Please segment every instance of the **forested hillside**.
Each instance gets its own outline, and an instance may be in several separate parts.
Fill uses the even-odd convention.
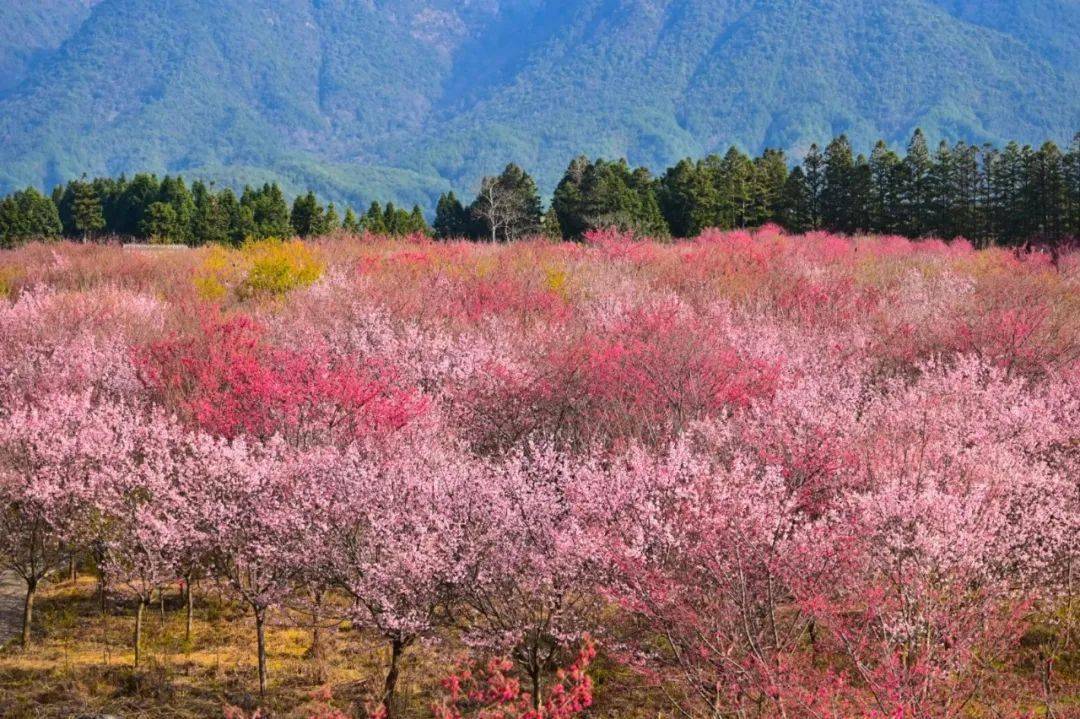
[[[856,148],[868,148],[880,137],[900,146],[919,125],[933,148],[937,141],[1067,143],[1080,124],[1080,64],[1074,39],[1080,29],[1080,7],[1069,0],[973,3],[956,0],[780,0],[569,0],[497,0],[467,4],[448,0],[391,0],[381,3],[242,0],[57,0],[29,3],[7,1],[0,12],[0,192],[31,184],[44,188],[88,174],[179,173],[235,188],[280,179],[287,195],[311,188],[328,199],[364,208],[374,199],[432,206],[441,192],[475,193],[483,175],[512,161],[534,171],[541,194],[550,193],[575,155],[627,157],[631,164],[657,168],[737,147],[750,154],[777,147],[798,160],[812,144],[845,133]]]

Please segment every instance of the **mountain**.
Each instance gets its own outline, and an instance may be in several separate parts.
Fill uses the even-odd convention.
[[[18,86],[26,77],[27,70],[37,58],[56,50],[80,25],[89,15],[91,7],[100,0],[37,0],[27,3],[10,0],[0,4],[0,95]]]
[[[622,156],[658,170],[682,157],[724,150],[732,143],[754,153],[769,145],[797,155],[843,131],[864,151],[879,137],[901,145],[918,125],[934,140],[1066,142],[1080,126],[1080,6],[1076,0],[688,0],[34,0],[0,1],[0,192],[28,184],[48,185],[82,174],[116,174],[141,170],[182,173],[232,185],[277,178],[293,193],[309,186],[328,198],[360,206],[375,198],[430,205],[440,191],[453,188],[468,195],[481,177],[514,160],[535,173],[542,189],[550,191],[574,154]]]

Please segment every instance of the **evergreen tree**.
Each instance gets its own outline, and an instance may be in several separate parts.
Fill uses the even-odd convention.
[[[1080,238],[1080,132],[1077,132],[1070,144],[1068,151],[1064,158],[1065,206],[1065,227],[1068,235]]]
[[[561,233],[564,238],[578,238],[590,229],[583,215],[583,185],[586,172],[590,169],[591,163],[587,157],[579,156],[572,160],[554,192],[551,209],[556,213],[561,229]]]
[[[1056,242],[1062,237],[1065,221],[1066,188],[1064,158],[1059,148],[1052,142],[1047,142],[1036,151],[1030,153],[1025,164],[1023,202],[1026,218],[1027,239],[1036,239],[1041,241]]]
[[[116,219],[115,230],[118,234],[126,236],[134,236],[140,234],[145,211],[150,205],[158,200],[160,193],[160,184],[156,176],[152,174],[139,173],[135,175],[125,186],[117,200],[116,207]]]
[[[361,224],[351,207],[346,209],[346,210],[342,224],[342,228],[346,233],[353,234],[358,234],[362,231]]]
[[[825,227],[833,231],[851,233],[856,229],[855,186],[855,162],[852,148],[846,135],[840,135],[827,146],[824,158],[824,185],[821,191],[821,207],[822,221]]]
[[[992,192],[995,199],[995,216],[994,223],[998,232],[998,239],[1007,244],[1013,244],[1025,239],[1028,233],[1028,221],[1023,204],[1025,194],[1023,186],[1030,152],[1030,147],[1020,147],[1016,142],[1010,142],[998,156],[991,176]]]
[[[207,243],[230,243],[230,215],[221,198],[213,192],[212,187],[208,188],[204,183],[198,181],[192,184],[192,194],[194,205],[194,213],[190,238],[191,244],[196,245]]]
[[[816,144],[812,144],[804,159],[802,164],[807,194],[807,219],[806,230],[818,230],[823,226],[822,207],[822,197],[826,183],[825,174],[825,160]]]
[[[891,234],[900,232],[901,214],[899,195],[899,185],[901,174],[899,156],[887,147],[884,141],[879,140],[876,144],[869,160],[869,168],[870,178],[868,203],[869,207],[870,229],[876,232]]]
[[[977,184],[978,203],[977,234],[979,247],[985,247],[997,240],[1000,234],[997,224],[998,211],[995,190],[994,179],[1000,160],[1000,151],[988,144],[981,149],[981,159]]]
[[[611,162],[600,159],[590,163],[584,156],[573,161],[556,190],[552,203],[565,237],[579,237],[590,229],[613,227],[655,237],[667,237],[669,231],[656,196],[655,185],[647,169],[641,167],[632,172],[625,160]]]
[[[151,204],[145,211],[140,229],[140,234],[155,243],[168,244],[179,243],[183,241],[183,233],[180,226],[180,221],[175,208],[171,203],[159,201]]]
[[[903,180],[902,201],[904,209],[904,230],[909,236],[918,237],[925,235],[930,230],[932,179],[932,163],[925,137],[920,129],[916,129],[908,146],[907,153],[903,161]]]
[[[323,219],[323,224],[322,231],[318,234],[329,234],[341,229],[342,224],[334,203],[330,202],[327,207],[325,215]]]
[[[61,222],[61,234],[64,236],[74,236],[75,231],[74,227],[73,212],[73,197],[74,197],[72,184],[68,182],[67,186],[61,185],[54,186],[50,196],[57,209]]]
[[[541,221],[541,235],[551,240],[563,240],[561,225],[559,223],[558,216],[553,208],[549,208],[544,214]]]
[[[290,217],[290,222],[293,233],[301,237],[309,237],[321,234],[325,226],[325,216],[324,211],[313,192],[309,191],[306,195],[298,196],[294,201]]]
[[[730,201],[725,197],[729,194],[727,172],[724,158],[715,154],[710,154],[698,162],[692,192],[696,202],[691,214],[693,230],[692,235],[696,235],[707,228],[731,229],[735,226]]]
[[[639,206],[633,218],[634,228],[637,232],[654,239],[665,239],[670,237],[670,230],[661,212],[655,190],[656,183],[650,171],[644,167],[637,167],[631,175],[630,187],[640,199]]]
[[[260,207],[262,211],[262,217],[257,213],[255,218],[258,231],[262,237],[286,237],[291,231],[290,212],[282,191],[276,183],[272,183],[267,187],[263,187],[263,201]]]
[[[189,243],[192,241],[192,230],[195,207],[193,196],[186,186],[183,178],[178,176],[174,178],[167,176],[161,182],[158,202],[169,204],[172,207],[175,219],[170,237],[171,242]]]
[[[754,206],[751,224],[760,225],[769,222],[779,222],[781,213],[781,200],[789,172],[786,158],[782,150],[766,149],[762,155],[754,160],[754,173],[753,188]]]
[[[752,160],[733,145],[725,155],[720,165],[718,192],[720,226],[726,229],[747,227],[751,223],[753,200],[752,194],[753,188],[754,168]]]
[[[856,158],[852,173],[849,217],[852,223],[852,232],[863,232],[872,231],[871,209],[872,177],[870,165],[866,156],[860,153]]]
[[[240,200],[240,206],[246,210],[244,214],[250,218],[244,223],[250,226],[245,228],[245,237],[249,236],[255,239],[282,238],[289,236],[293,232],[290,220],[290,211],[282,192],[276,183],[268,183],[256,190],[246,186]]]
[[[97,177],[92,181],[93,189],[101,201],[103,217],[105,224],[102,231],[112,234],[119,234],[120,214],[120,199],[128,183],[125,177],[122,175],[118,178]]]
[[[383,235],[389,233],[384,218],[384,214],[380,205],[377,201],[373,201],[364,215],[361,220],[361,225],[366,232],[377,235]]]
[[[218,203],[220,212],[226,219],[227,223],[226,242],[235,246],[241,245],[245,239],[253,234],[254,223],[250,208],[244,208],[231,188],[226,188],[218,194]]]
[[[1011,142],[1000,151],[989,145],[941,144],[931,156],[923,132],[916,130],[902,159],[879,140],[869,157],[857,155],[844,135],[834,138],[823,153],[813,144],[800,165],[789,172],[783,152],[768,149],[754,159],[732,146],[725,155],[681,160],[656,180],[646,168],[632,169],[625,160],[574,158],[557,186],[548,212],[542,213],[535,181],[517,165],[508,165],[501,175],[485,178],[480,195],[466,208],[451,191],[439,197],[434,232],[440,237],[481,237],[502,241],[535,233],[574,239],[594,228],[614,227],[658,238],[670,235],[693,236],[708,228],[753,227],[773,220],[798,233],[826,227],[848,233],[868,231],[909,236],[967,237],[979,245],[1041,241],[1052,243],[1080,233],[1080,132],[1064,152],[1050,141],[1037,149]],[[374,202],[361,218],[349,209],[341,222],[333,203],[324,210],[311,192],[296,199],[290,211],[277,184],[246,188],[239,200],[229,189],[219,193],[198,180],[188,190],[182,178],[138,174],[133,177],[82,179],[55,187],[38,207],[43,213],[31,226],[52,228],[57,217],[62,235],[87,237],[100,231],[172,242],[242,242],[245,238],[324,234],[338,228],[398,236],[431,231],[419,205],[407,210]],[[23,191],[3,200],[3,243],[27,236],[25,203],[32,197]]]
[[[419,204],[415,204],[409,217],[408,234],[418,234],[432,235],[431,229],[428,225]]]
[[[964,237],[972,241],[978,241],[980,237],[979,204],[980,190],[980,151],[978,147],[961,142],[956,144],[952,151],[951,196],[954,215],[951,222],[953,231],[952,237]]]
[[[385,207],[383,213],[382,223],[386,233],[393,236],[399,236],[407,233],[407,228],[402,220],[401,213],[393,202],[388,202]]]
[[[725,212],[726,203],[723,198],[726,171],[723,158],[715,154],[711,154],[698,162],[693,191],[696,205],[692,213],[693,236],[708,228],[731,229],[734,225],[729,213]]]
[[[789,175],[785,183],[780,201],[780,224],[790,232],[797,233],[803,233],[812,228],[813,220],[811,213],[811,189],[801,166],[796,166]]]
[[[673,235],[677,237],[695,237],[704,228],[699,221],[701,208],[706,205],[699,169],[696,164],[689,159],[682,159],[674,166],[668,169],[659,181],[656,192],[658,203],[665,221]]]
[[[468,212],[452,191],[441,195],[437,203],[434,230],[436,237],[446,239],[467,237],[471,235],[471,224]]]
[[[953,224],[954,219],[953,210],[955,202],[954,162],[951,148],[947,142],[942,141],[933,157],[929,175],[928,213],[926,231],[936,236],[947,238],[955,236]]]
[[[0,200],[0,247],[10,247],[18,242],[33,239],[50,239],[59,236],[63,229],[57,208],[52,199],[43,195],[34,188],[27,188]]]
[[[105,226],[105,222],[101,200],[91,183],[84,180],[74,184],[73,191],[72,214],[74,231],[81,233],[84,242],[88,241],[94,233],[101,231]]]

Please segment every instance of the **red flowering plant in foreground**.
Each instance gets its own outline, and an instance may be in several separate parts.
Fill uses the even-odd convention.
[[[433,706],[434,719],[568,719],[579,715],[592,705],[592,682],[587,671],[596,654],[595,644],[586,636],[572,664],[556,673],[556,680],[543,702],[537,703],[512,674],[514,663],[507,659],[493,659],[475,670],[464,669],[444,679],[442,685],[445,695],[441,702]]]

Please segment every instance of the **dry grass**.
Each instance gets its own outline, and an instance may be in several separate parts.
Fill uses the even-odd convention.
[[[143,666],[139,671],[132,668],[133,607],[110,600],[107,613],[101,614],[95,578],[83,575],[76,583],[62,582],[40,592],[35,617],[35,645],[24,653],[14,640],[0,651],[0,716],[4,719],[61,719],[103,713],[130,719],[219,719],[226,703],[248,708],[262,707],[265,714],[276,719],[305,719],[314,689],[331,686],[335,705],[360,718],[381,687],[388,651],[373,638],[352,630],[345,621],[324,634],[325,659],[320,667],[309,655],[311,631],[297,626],[299,615],[282,612],[273,615],[267,632],[270,682],[266,698],[258,700],[253,620],[212,583],[197,589],[192,642],[185,642],[185,616],[179,592],[167,593],[164,618],[156,605],[145,612]],[[399,685],[401,716],[425,717],[440,681],[462,651],[450,637],[438,646],[415,646],[410,648]],[[592,716],[657,716],[658,712],[639,709],[654,702],[632,673],[601,661],[593,669],[601,700],[605,694],[618,704],[599,703]]]
[[[155,606],[146,613],[144,636],[145,667],[137,671],[132,668],[133,607],[112,602],[106,615],[100,611],[94,578],[82,577],[76,584],[64,583],[45,590],[40,596],[35,624],[35,645],[24,653],[13,643],[0,653],[0,715],[6,719],[42,719],[102,712],[129,718],[220,717],[224,703],[253,706],[259,702],[276,717],[300,717],[312,691],[321,685],[320,669],[308,655],[311,631],[297,628],[283,612],[273,616],[268,633],[270,688],[264,701],[258,702],[253,623],[240,607],[226,600],[216,587],[204,586],[198,594],[192,642],[185,642],[184,614],[179,593],[167,594],[164,618]],[[340,706],[350,708],[363,703],[380,681],[383,651],[379,644],[342,625],[327,634],[328,657],[322,670]],[[404,707],[422,709],[435,680],[425,668],[430,652],[418,647],[405,669],[401,689]]]
[[[184,642],[185,620],[180,593],[167,593],[164,618],[157,605],[146,612],[144,631],[145,667],[132,669],[133,606],[111,601],[105,614],[101,612],[95,578],[83,575],[76,583],[62,582],[40,592],[35,624],[35,646],[23,653],[14,641],[0,651],[0,716],[4,719],[67,719],[84,715],[111,714],[127,719],[219,719],[226,704],[262,709],[272,719],[307,719],[314,689],[331,686],[335,704],[353,716],[362,717],[381,686],[387,651],[377,640],[350,629],[346,621],[323,633],[325,658],[320,666],[310,657],[311,631],[300,627],[301,614],[279,612],[272,617],[268,631],[270,685],[265,699],[258,699],[253,621],[221,588],[209,583],[198,588],[192,642]],[[590,670],[595,682],[597,702],[590,711],[590,717],[630,719],[672,716],[663,699],[663,693],[636,674],[603,657]],[[400,681],[400,717],[426,717],[440,682],[462,650],[450,637],[437,646],[411,648]],[[1067,652],[1058,666],[1056,716],[1065,719],[1080,719],[1080,657]],[[1046,717],[1045,708],[1037,706],[1020,711],[1023,716]],[[1026,643],[1047,639],[1034,628]],[[977,706],[972,716],[983,716]]]

